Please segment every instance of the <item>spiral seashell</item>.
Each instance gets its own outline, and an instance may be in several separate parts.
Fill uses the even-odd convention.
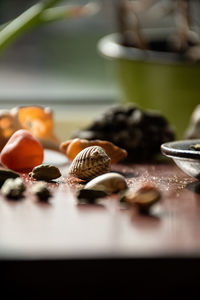
[[[84,180],[89,180],[95,177],[108,172],[110,171],[110,159],[102,147],[98,146],[91,146],[84,149],[80,152],[78,154],[74,159],[69,169],[69,174]]]

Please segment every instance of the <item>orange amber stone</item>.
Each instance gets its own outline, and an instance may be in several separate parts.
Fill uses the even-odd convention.
[[[16,171],[20,171],[27,172],[31,170],[36,166],[42,163],[44,156],[44,152],[43,148],[39,142],[31,133],[24,129],[20,129],[13,134],[8,141],[2,150],[0,156],[0,160],[2,164],[8,168]]]
[[[13,115],[15,113],[19,122],[21,129],[25,129],[32,133],[40,142],[43,146],[44,148],[55,149],[53,150],[58,150],[60,141],[59,140],[54,133],[54,127],[53,112],[51,108],[47,107],[44,108],[39,106],[26,106],[22,107],[14,108],[12,111]]]
[[[29,131],[33,136],[37,138],[44,148],[58,150],[59,148],[60,141],[57,137],[54,132],[54,126],[53,113],[52,109],[48,107],[32,106],[21,106],[19,107],[15,107],[9,110],[0,109],[0,150],[2,150],[8,140],[12,135],[16,131],[20,129],[25,129]]]
[[[68,158],[69,160],[73,160],[79,152],[88,147],[93,146],[99,146],[103,148],[108,156],[109,156],[111,160],[111,164],[115,164],[119,162],[121,160],[126,158],[128,153],[125,149],[123,149],[108,141],[100,140],[89,140],[76,138],[74,139],[68,140],[60,144],[60,151],[64,153]]]

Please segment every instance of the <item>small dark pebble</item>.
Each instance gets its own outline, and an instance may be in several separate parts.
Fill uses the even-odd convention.
[[[39,183],[34,184],[31,190],[31,193],[35,196],[37,197],[38,201],[45,202],[47,202],[52,195],[51,192],[46,184],[47,183],[41,182],[37,182]]]
[[[92,190],[86,189],[82,189],[80,190],[79,190],[77,194],[77,199],[79,200],[79,204],[80,203],[95,204],[96,202],[99,198],[103,198],[107,196],[107,194],[103,191]]]
[[[29,173],[29,176],[37,180],[51,181],[60,177],[61,175],[60,171],[56,166],[49,164],[42,164],[33,168],[32,172]]]
[[[137,209],[138,209],[138,213],[142,215],[147,215],[145,216],[151,215],[151,207],[142,207],[138,205],[136,205]]]
[[[3,196],[7,197],[9,199],[17,200],[23,198],[23,194],[26,189],[26,187],[24,183],[20,177],[18,177],[14,179],[12,178],[8,178],[4,183],[1,188],[1,192]]]
[[[18,173],[13,171],[12,170],[0,167],[0,188],[3,185],[6,180],[10,178],[14,179],[18,177],[20,177]]]

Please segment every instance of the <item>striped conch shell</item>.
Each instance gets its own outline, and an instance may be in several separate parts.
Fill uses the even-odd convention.
[[[95,177],[108,172],[110,171],[110,159],[102,147],[98,146],[91,146],[84,149],[80,152],[78,154],[74,159],[71,164],[69,170],[69,174],[84,180],[89,180]]]

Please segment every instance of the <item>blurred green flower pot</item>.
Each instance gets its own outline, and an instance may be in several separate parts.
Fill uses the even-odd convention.
[[[141,108],[148,109],[154,109],[160,111],[169,121],[176,128],[177,138],[183,138],[183,133],[188,125],[191,114],[194,109],[200,102],[200,64],[190,62],[183,59],[180,54],[169,52],[161,52],[150,50],[141,50],[137,48],[122,46],[119,42],[119,34],[112,34],[102,38],[98,44],[98,49],[103,56],[110,59],[114,59],[117,64],[117,69],[121,86],[123,103],[132,102],[138,104]],[[170,34],[169,30],[155,29],[157,30],[147,30],[146,35],[148,39],[159,40],[159,38]]]

